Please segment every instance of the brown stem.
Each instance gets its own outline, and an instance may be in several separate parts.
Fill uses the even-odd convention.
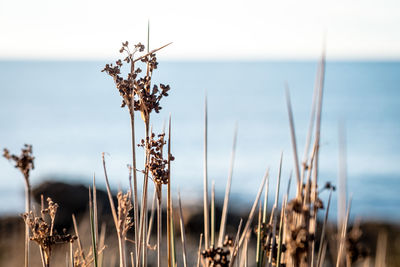
[[[150,117],[149,114],[146,118],[145,123],[145,167],[144,178],[142,198],[141,212],[139,229],[139,245],[137,261],[137,265],[139,265],[140,260],[141,256],[140,253],[140,249],[144,250],[143,251],[143,265],[145,266],[146,257],[145,256],[147,252],[147,247],[145,243],[146,232],[147,204],[147,200],[148,178],[148,170],[149,172],[147,165],[149,161],[149,158],[150,154],[147,147],[148,147],[149,141],[149,121]]]
[[[138,233],[139,227],[138,223],[139,211],[137,193],[137,185],[136,164],[136,156],[135,135],[134,114],[134,108],[132,105],[129,110],[130,111],[131,127],[131,132],[132,154],[132,162],[134,186],[133,189],[133,193],[131,187],[131,193],[133,194],[134,214],[134,222],[135,244],[135,248],[136,258],[138,257],[137,253],[140,246],[138,242]]]
[[[31,207],[31,187],[29,181],[29,176],[25,175],[25,211],[28,215],[29,214]],[[30,236],[29,226],[26,222],[25,224],[25,267],[28,267],[29,265],[29,249],[30,251],[29,242],[30,241],[29,234]]]

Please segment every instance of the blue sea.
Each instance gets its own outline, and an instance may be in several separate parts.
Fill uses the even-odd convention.
[[[171,85],[170,95],[161,101],[162,111],[152,116],[153,132],[160,133],[170,114],[172,118],[172,153],[175,157],[172,167],[173,191],[181,190],[183,202],[200,202],[202,194],[204,101],[207,94],[209,122],[209,180],[215,180],[216,194],[222,198],[228,173],[234,128],[238,123],[238,143],[232,185],[232,197],[244,206],[250,205],[254,199],[266,168],[270,168],[270,188],[275,188],[280,155],[283,151],[282,192],[286,191],[289,176],[293,168],[293,159],[285,100],[284,83],[288,82],[292,100],[299,155],[301,160],[308,127],[317,62],[286,61],[282,62],[160,62],[153,81]],[[127,188],[128,182],[127,164],[131,162],[130,125],[128,111],[120,107],[121,99],[112,79],[100,71],[108,61],[0,61],[0,149],[6,147],[17,154],[24,143],[33,144],[35,158],[35,169],[31,174],[31,180],[34,185],[48,179],[67,182],[90,184],[94,174],[100,187],[105,184],[100,153],[105,152],[112,189]],[[345,125],[347,145],[347,180],[348,196],[352,196],[352,216],[364,219],[379,219],[399,222],[400,215],[400,62],[327,62],[323,107],[319,179],[322,184],[329,181],[337,185],[339,152],[338,131],[340,122]],[[24,208],[24,183],[21,175],[4,157],[0,162],[0,215],[22,212]],[[136,120],[137,130],[137,142],[143,137],[144,127],[139,115]],[[336,191],[331,214],[336,214]],[[139,155],[138,168],[142,168],[142,160]],[[136,151],[141,156],[141,147]],[[326,200],[326,192],[321,195]]]

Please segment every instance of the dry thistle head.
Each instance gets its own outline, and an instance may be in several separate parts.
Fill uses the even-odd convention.
[[[135,54],[144,51],[144,45],[140,43],[134,45],[132,50],[129,48],[127,40],[122,46],[119,52],[127,54],[123,61],[130,64],[130,70],[126,78],[122,77],[121,70],[123,63],[121,59],[117,60],[114,65],[112,64],[106,64],[102,72],[105,72],[112,77],[121,96],[123,98],[121,107],[128,106],[130,112],[136,111],[140,111],[145,122],[148,122],[149,115],[153,110],[157,113],[161,110],[160,101],[163,96],[168,96],[168,92],[170,89],[169,85],[160,84],[159,86],[155,85],[151,88],[151,82],[153,70],[157,68],[158,63],[155,52],[151,52],[135,59]],[[140,61],[146,64],[147,69],[144,75],[140,78],[139,75],[142,71],[139,67],[135,68],[135,62]]]
[[[35,159],[32,154],[32,145],[25,144],[23,149],[22,147],[21,151],[21,155],[19,156],[18,156],[14,154],[10,154],[9,150],[5,148],[3,151],[3,155],[6,159],[15,161],[15,168],[18,168],[27,180],[29,177],[30,171],[34,169],[34,159]]]
[[[125,237],[128,231],[133,225],[133,221],[131,217],[130,216],[130,212],[133,208],[131,198],[131,194],[129,193],[123,194],[120,190],[117,195],[118,203],[118,230],[120,234]]]
[[[155,140],[155,135],[153,132],[146,142],[142,139],[140,144],[137,146],[144,147],[148,152],[150,156],[150,159],[146,166],[150,171],[152,175],[153,181],[157,184],[168,184],[169,171],[167,167],[169,162],[174,160],[174,156],[170,155],[167,160],[163,158],[163,148],[166,143],[165,139],[165,134],[159,134]]]

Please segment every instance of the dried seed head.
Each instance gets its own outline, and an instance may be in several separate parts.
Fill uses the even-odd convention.
[[[123,194],[120,190],[117,195],[118,203],[118,231],[123,235],[121,236],[126,236],[127,231],[133,226],[133,221],[131,217],[130,216],[130,211],[133,209],[132,204],[131,197],[130,193]]]
[[[76,239],[76,236],[66,233],[64,229],[64,234],[52,233],[53,223],[55,219],[50,216],[52,221],[50,225],[41,217],[36,217],[32,212],[22,214],[25,222],[30,229],[31,233],[30,240],[34,241],[41,247],[44,252],[46,262],[48,262],[50,258],[52,249],[54,245],[72,242]],[[43,212],[46,213],[53,214],[55,216],[58,205],[50,200],[49,202],[49,207]],[[51,207],[50,205],[51,201]]]
[[[149,161],[146,166],[152,174],[153,181],[158,184],[168,184],[169,174],[168,163],[174,160],[174,156],[170,155],[167,160],[163,158],[163,148],[166,143],[165,139],[165,134],[159,134],[157,139],[154,138],[156,134],[152,133],[150,139],[149,137],[146,141],[142,139],[140,144],[138,146],[144,147],[149,155]]]
[[[229,261],[228,257],[230,254],[229,250],[220,247],[214,248],[215,247],[210,247],[210,248],[202,252],[201,254],[204,259],[208,261],[208,266],[212,266],[225,267],[229,266]]]
[[[8,149],[4,149],[3,151],[3,155],[6,159],[15,161],[15,168],[17,168],[21,171],[25,178],[25,179],[29,179],[29,177],[30,171],[34,169],[34,159],[35,159],[32,154],[32,145],[25,144],[23,149],[22,147],[21,151],[21,155],[19,156],[10,153]]]
[[[127,105],[131,112],[136,111],[140,111],[145,122],[148,122],[149,114],[154,110],[157,114],[161,110],[160,101],[163,96],[168,96],[168,92],[170,89],[169,85],[159,84],[160,90],[157,85],[153,85],[153,88],[151,89],[152,76],[153,70],[157,68],[158,63],[155,52],[140,57],[140,61],[146,64],[146,68],[147,70],[143,77],[137,77],[143,71],[135,66],[135,54],[138,52],[144,52],[145,46],[140,43],[134,45],[132,52],[128,46],[128,42],[124,42],[120,50],[120,53],[126,53],[124,60],[126,63],[130,64],[130,70],[126,78],[121,77],[121,69],[123,65],[122,60],[116,60],[115,65],[111,64],[106,64],[102,72],[105,72],[113,78],[117,88],[122,98],[122,102],[121,107],[125,107]]]

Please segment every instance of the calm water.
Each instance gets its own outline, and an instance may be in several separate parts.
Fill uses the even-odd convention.
[[[191,200],[201,196],[202,184],[203,107],[206,90],[209,102],[209,177],[215,181],[217,192],[222,196],[227,175],[234,125],[237,120],[239,126],[237,154],[232,189],[234,196],[249,204],[256,194],[258,186],[267,167],[271,167],[271,187],[275,184],[280,152],[284,155],[283,187],[287,185],[288,177],[293,165],[290,143],[289,129],[284,96],[284,82],[288,81],[291,91],[299,149],[301,157],[306,133],[317,64],[312,62],[162,62],[153,79],[171,85],[171,95],[162,102],[162,112],[153,117],[153,126],[156,132],[161,131],[164,122],[172,113],[173,135],[173,153],[176,158],[172,172],[175,188],[180,187],[184,199]],[[130,162],[130,130],[127,110],[120,108],[120,98],[110,77],[100,71],[106,62],[22,62],[0,62],[0,148],[7,147],[14,152],[18,152],[23,143],[33,143],[36,167],[32,174],[32,182],[36,184],[45,179],[55,179],[76,182],[89,183],[93,174],[97,175],[100,184],[104,184],[101,166],[101,152],[108,152],[107,162],[113,188],[127,187],[127,171],[126,164]],[[364,218],[377,217],[396,221],[400,220],[400,119],[400,62],[328,62],[327,67],[323,114],[321,156],[321,181],[331,181],[337,185],[338,153],[338,121],[344,121],[347,127],[348,191],[353,197],[352,213]],[[23,178],[5,159],[0,159],[0,213],[21,212],[23,208]],[[140,118],[137,122],[139,134],[144,132]]]

